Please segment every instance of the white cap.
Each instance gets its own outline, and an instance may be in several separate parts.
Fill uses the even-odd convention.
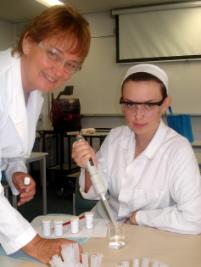
[[[157,66],[152,64],[137,64],[139,65],[135,65],[128,69],[128,70],[122,82],[123,85],[123,83],[130,75],[135,73],[142,72],[150,74],[154,76],[160,80],[164,85],[166,89],[167,92],[168,90],[168,77],[164,70],[163,70]]]
[[[24,185],[29,185],[31,181],[30,177],[25,177],[24,180]]]

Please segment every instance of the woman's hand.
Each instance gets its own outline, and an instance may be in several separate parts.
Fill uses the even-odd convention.
[[[96,157],[94,149],[89,145],[87,141],[83,140],[79,140],[81,141],[74,142],[72,150],[72,157],[78,166],[83,167],[85,168],[86,166],[87,161],[90,159],[92,159],[92,160],[95,165],[97,164],[96,159]],[[89,173],[86,170],[85,172],[85,186],[84,191],[87,193],[91,186],[92,185]]]
[[[19,192],[19,200],[17,204],[19,206],[31,200],[34,196],[36,192],[36,185],[34,180],[29,174],[22,172],[15,172],[12,177],[13,184],[14,184],[16,188]],[[25,177],[29,177],[30,178],[30,182],[29,185],[24,185],[24,179]]]
[[[125,223],[130,224],[137,225],[136,216],[136,212],[133,212],[130,216],[128,219],[127,217],[127,221],[126,219]]]
[[[43,263],[48,264],[51,259],[54,255],[57,255],[61,257],[61,250],[63,245],[68,245],[72,243],[74,243],[74,241],[63,239],[47,239],[41,238],[38,234],[34,239],[21,249],[25,252],[25,253],[35,258]],[[82,252],[82,248],[80,246],[80,253]]]
[[[72,150],[72,158],[76,163],[78,166],[82,167],[86,167],[86,164],[89,159],[93,159],[92,160],[96,165],[96,158],[94,149],[89,145],[87,141],[83,140],[78,141],[74,142]]]

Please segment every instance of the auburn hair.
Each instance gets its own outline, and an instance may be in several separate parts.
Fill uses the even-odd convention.
[[[12,53],[18,52],[21,56],[23,53],[23,40],[28,37],[34,42],[38,43],[47,38],[55,37],[61,39],[69,39],[68,49],[70,53],[77,54],[83,61],[88,53],[90,45],[90,41],[91,37],[89,28],[89,24],[85,18],[74,8],[70,6],[63,6],[58,5],[49,8],[42,12],[39,16],[35,17],[31,23],[26,27],[19,40],[17,46],[13,49]]]

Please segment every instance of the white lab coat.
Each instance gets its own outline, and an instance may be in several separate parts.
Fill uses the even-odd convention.
[[[34,143],[35,137],[36,126],[42,106],[43,98],[39,91],[35,90],[30,93],[27,104],[26,104],[22,86],[20,64],[20,58],[16,56],[12,58],[10,49],[0,52],[0,169],[5,171],[9,183],[14,194],[18,193],[12,182],[12,174],[17,171],[27,171],[25,164],[25,160],[30,154]],[[1,215],[0,224],[0,242],[5,250],[8,254],[14,252],[22,247],[32,240],[36,233],[29,223],[14,209],[9,205],[3,194],[3,189],[0,184],[0,211]]]
[[[122,221],[129,217],[134,210],[136,213],[136,219],[138,224],[175,232],[189,234],[196,234],[201,233],[201,179],[198,165],[190,144],[186,139],[168,127],[161,121],[160,126],[148,146],[138,157],[134,159],[135,149],[135,134],[126,126],[119,127],[112,130],[105,140],[101,148],[97,154],[98,166],[102,173],[108,188],[109,194],[109,204],[116,220]],[[93,199],[98,199],[92,186],[87,193],[84,193],[84,170],[80,177],[80,190],[84,198]],[[105,213],[99,201],[94,210],[96,216],[105,217]]]

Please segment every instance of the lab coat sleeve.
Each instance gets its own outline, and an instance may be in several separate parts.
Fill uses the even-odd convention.
[[[9,254],[13,253],[25,246],[27,244],[35,237],[36,233],[32,226],[25,220],[17,210],[12,207],[8,201],[4,196],[3,188],[0,183],[0,212],[1,216],[0,223],[0,242],[6,253]]]
[[[9,185],[13,194],[16,195],[20,194],[14,185],[12,179],[13,174],[16,172],[23,172],[27,173],[27,167],[26,169],[25,159],[23,158],[11,158],[13,159],[8,159],[8,166],[5,171],[6,175],[6,178]]]
[[[36,233],[32,226],[25,220],[17,210],[13,208],[5,197],[4,194],[4,190],[1,184],[0,185],[0,215],[1,213],[0,220],[0,243],[4,249],[7,254],[10,254],[15,252],[23,247],[27,244],[35,237]],[[1,144],[0,146],[0,165],[1,163]],[[0,175],[1,177],[1,173],[0,171]]]
[[[15,187],[12,181],[12,176],[14,172],[27,172],[27,169],[25,164],[25,160],[22,158],[15,158],[9,159],[5,158],[7,167],[5,171],[7,181],[14,195],[18,195],[19,193],[17,189]],[[5,110],[8,105],[6,97],[5,98],[6,94],[3,89],[3,92],[0,93],[0,132],[1,134],[3,130],[9,126],[10,127],[11,124],[8,124],[9,118],[7,110]],[[11,138],[8,133],[11,131],[13,131],[13,128],[9,128],[7,130],[7,135],[4,137]],[[1,84],[2,88],[6,90],[5,88],[7,88],[5,84]],[[2,77],[1,75],[2,80],[5,81],[6,81],[5,77],[4,76]],[[2,143],[3,141],[2,136],[0,139]],[[0,143],[0,150],[2,149]]]
[[[31,241],[36,235],[36,233],[32,226],[25,220],[17,210],[13,208],[5,197],[4,194],[4,190],[0,182],[0,215],[1,213],[0,220],[0,243],[4,249],[7,254],[10,254],[15,252],[23,247]],[[1,101],[0,99],[0,130],[1,132],[1,127],[3,128],[5,124],[7,118],[3,115]],[[1,167],[2,153],[1,142],[0,144],[0,165]],[[0,177],[1,175],[1,169],[0,171]]]
[[[143,225],[158,228],[164,230],[186,234],[197,234],[201,233],[201,179],[199,169],[192,149],[183,148],[173,152],[170,158],[169,169],[168,167],[170,178],[168,191],[169,189],[171,193],[171,196],[174,200],[174,205],[161,209],[141,210],[136,213],[136,220],[139,225]]]

